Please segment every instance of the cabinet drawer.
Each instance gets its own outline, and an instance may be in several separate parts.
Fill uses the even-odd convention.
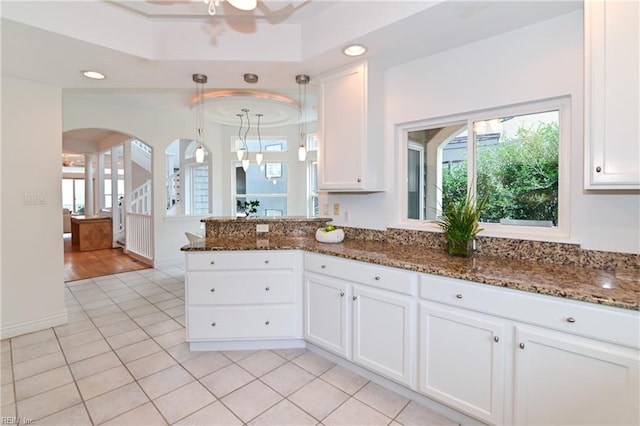
[[[295,264],[295,253],[291,252],[271,251],[257,251],[245,252],[241,251],[225,252],[210,251],[212,252],[192,253],[186,254],[186,267],[187,271],[200,270],[240,270],[273,269],[293,269]]]
[[[296,325],[299,321],[296,317],[296,311],[293,305],[270,307],[228,307],[206,308],[187,308],[187,341],[206,340],[223,340],[236,339],[301,337],[296,335]]]
[[[398,269],[380,266],[351,260],[343,259],[322,255],[304,253],[304,267],[305,271],[317,273],[362,284],[409,295],[415,295],[416,274],[411,272],[403,271]]]
[[[235,271],[206,272],[202,271],[187,273],[187,303],[190,307],[194,305],[257,304],[266,304],[293,303],[295,294],[294,275],[291,270],[269,270],[265,271],[249,271],[245,272]]]
[[[421,298],[477,311],[509,319],[584,336],[636,348],[640,348],[640,314],[636,311],[607,307],[571,300],[565,300],[550,296],[537,294],[448,278],[428,275],[421,275],[420,280],[420,294]]]

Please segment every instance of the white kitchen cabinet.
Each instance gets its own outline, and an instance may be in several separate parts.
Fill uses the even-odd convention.
[[[570,424],[581,425],[640,425],[640,408],[638,352],[630,349],[564,333],[530,327],[525,325],[516,325],[514,412],[513,424],[524,425]]]
[[[639,424],[640,407],[639,382],[640,346],[639,317],[637,312],[612,308],[430,275],[420,275],[420,310],[419,391],[432,398],[488,423],[495,424]]]
[[[640,3],[636,1],[585,1],[585,189],[640,189],[640,95],[639,77],[640,73]]]
[[[420,391],[425,394],[452,406],[463,410],[474,417],[492,424],[502,424],[504,388],[505,352],[508,342],[507,326],[504,320],[469,311],[460,310],[443,304],[422,302],[420,306],[420,349],[418,386]]]
[[[225,346],[205,345],[212,342],[233,342],[262,340],[290,342],[293,347],[295,339],[302,341],[302,303],[299,282],[299,260],[296,252],[259,251],[245,252],[191,252],[186,254],[186,336],[193,349],[233,348],[232,343]],[[238,349],[245,346],[237,345]]]
[[[347,358],[350,356],[348,344],[348,332],[350,328],[350,306],[347,302],[350,297],[350,287],[340,280],[312,274],[305,274],[304,283],[304,308],[305,314],[304,335],[305,339],[325,349]]]
[[[414,385],[416,326],[415,301],[411,294],[415,292],[415,274],[389,268],[328,256],[306,253],[304,257],[305,269],[305,339],[324,349],[328,350],[384,376],[411,387]]]
[[[319,175],[318,189],[328,191],[380,191],[384,189],[384,73],[383,69],[369,62],[363,62],[319,77],[319,147],[318,151]]]

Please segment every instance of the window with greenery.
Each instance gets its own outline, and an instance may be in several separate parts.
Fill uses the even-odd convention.
[[[236,206],[238,200],[242,203],[256,200],[260,202],[256,216],[287,216],[287,185],[288,175],[286,162],[263,162],[260,166],[255,163],[251,163],[245,173],[241,163],[235,163],[236,193],[234,206]],[[236,215],[242,215],[242,211],[236,211]]]
[[[406,218],[421,220],[437,220],[442,212],[442,206],[465,197],[470,188],[476,196],[487,200],[481,221],[486,224],[492,223],[512,226],[557,228],[560,222],[562,198],[560,184],[561,127],[566,109],[561,103],[544,109],[545,105],[531,107],[525,112],[505,113],[501,111],[493,115],[469,115],[463,119],[440,125],[430,125],[407,132],[407,154]]]

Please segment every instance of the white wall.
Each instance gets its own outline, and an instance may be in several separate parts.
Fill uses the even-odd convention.
[[[64,283],[61,196],[61,183],[62,173],[60,164],[62,124],[61,89],[8,77],[2,75],[2,130],[1,183],[2,205],[0,221],[1,261],[2,267],[0,281],[2,299],[1,304],[1,337],[5,338],[61,324],[67,322],[67,313],[64,301]],[[24,192],[44,193],[44,205],[25,205]]]
[[[359,195],[328,195],[327,203],[340,202],[342,211],[349,211],[349,222],[345,222],[343,217],[334,217],[337,224],[381,229],[394,225],[396,212],[405,208],[397,205],[398,177],[395,172],[399,142],[394,132],[398,124],[554,97],[571,96],[571,235],[568,241],[579,243],[586,249],[634,253],[640,253],[640,198],[637,192],[625,194],[605,194],[586,193],[583,188],[583,13],[578,11],[554,19],[398,66],[387,70],[387,161],[388,191],[384,193]]]

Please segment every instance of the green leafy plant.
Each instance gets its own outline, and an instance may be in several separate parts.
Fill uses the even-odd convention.
[[[436,222],[443,229],[447,243],[449,253],[453,255],[464,256],[468,255],[468,245],[482,229],[477,225],[487,201],[486,197],[481,199],[476,203],[475,197],[468,192],[465,197],[450,201],[443,209],[442,219]]]
[[[253,200],[245,201],[237,200],[236,206],[239,213],[244,213],[247,218],[253,214],[257,213],[257,209],[261,203],[257,200]]]

